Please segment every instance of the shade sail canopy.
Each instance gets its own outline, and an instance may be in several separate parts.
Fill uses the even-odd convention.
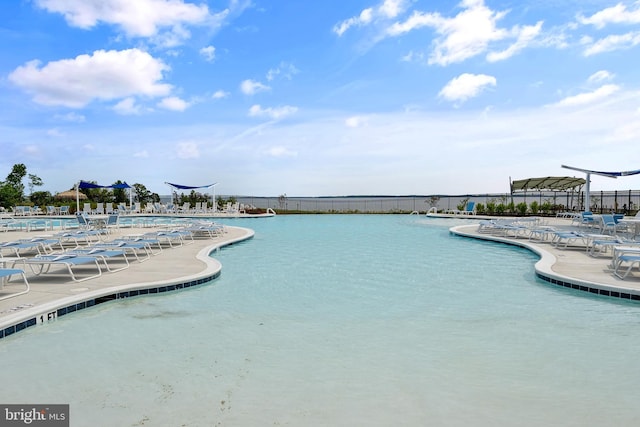
[[[198,186],[190,186],[177,184],[166,182],[164,182],[168,185],[177,189],[186,190],[194,189],[207,188],[211,187],[217,184],[217,183],[210,184]]]
[[[103,188],[107,188],[122,189],[131,188],[131,186],[130,186],[125,182],[119,184],[107,185],[106,186],[84,181],[80,181],[79,185],[78,186],[79,189],[88,189]]]
[[[513,181],[511,184],[511,191],[526,191],[530,190],[543,191],[563,191],[572,190],[585,184],[586,180],[582,178],[570,177],[543,177],[539,178],[530,178]]]
[[[598,171],[579,168],[569,166],[565,165],[561,165],[563,168],[570,169],[582,172],[589,174],[593,174],[603,176],[614,178],[625,176],[629,176],[633,175],[640,174],[640,169],[638,170],[627,171],[613,172]]]

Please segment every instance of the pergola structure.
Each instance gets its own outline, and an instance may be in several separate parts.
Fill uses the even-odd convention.
[[[551,176],[546,177],[530,178],[518,180],[510,182],[511,195],[513,196],[514,192],[524,191],[526,200],[526,192],[531,190],[540,192],[540,194],[545,191],[550,191],[554,192],[554,205],[555,203],[555,192],[560,191],[569,192],[579,192],[581,187],[586,183],[585,179],[581,178],[562,176],[555,177]]]
[[[539,191],[562,191],[573,190],[585,184],[586,180],[582,178],[570,177],[542,177],[540,178],[529,178],[511,182],[511,192],[518,191],[536,190]]]

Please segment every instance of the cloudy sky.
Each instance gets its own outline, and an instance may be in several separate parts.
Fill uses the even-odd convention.
[[[54,192],[68,189],[81,179],[109,185],[118,179],[146,185],[151,191],[169,194],[165,181],[187,185],[205,185],[218,181],[217,194],[264,196],[452,194],[508,192],[509,179],[582,174],[561,168],[562,164],[595,170],[620,171],[640,169],[640,1],[593,0],[438,0],[322,0],[19,0],[3,3],[0,19],[0,180],[9,173],[13,164],[23,163],[46,183],[42,189]],[[640,176],[616,179],[593,177],[592,190],[640,189]]]

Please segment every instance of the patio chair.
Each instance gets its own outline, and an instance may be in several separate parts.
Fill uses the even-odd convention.
[[[65,206],[67,205],[63,206],[60,206],[59,213],[61,215],[69,215],[69,206]]]
[[[110,214],[107,219],[105,225],[105,229],[107,233],[107,234],[111,234],[113,230],[119,228],[119,215],[117,214]]]
[[[104,214],[105,212],[103,203],[98,202],[96,205],[96,210],[95,208],[92,212],[95,214],[105,215]]]
[[[617,230],[617,223],[614,218],[612,214],[604,214],[600,216],[600,232],[604,234],[609,232],[612,234],[616,234]]]
[[[7,285],[12,276],[17,275],[21,276],[25,286],[25,288],[23,291],[2,296],[0,296],[0,301],[28,293],[30,289],[28,281],[26,276],[23,270],[19,269],[0,268],[0,291],[4,291],[4,286]]]

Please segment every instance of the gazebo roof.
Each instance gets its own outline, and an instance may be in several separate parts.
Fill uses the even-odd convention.
[[[538,178],[530,178],[513,181],[511,184],[511,191],[525,191],[529,190],[546,191],[563,191],[572,190],[585,184],[586,180],[582,178],[570,177],[542,177]]]

